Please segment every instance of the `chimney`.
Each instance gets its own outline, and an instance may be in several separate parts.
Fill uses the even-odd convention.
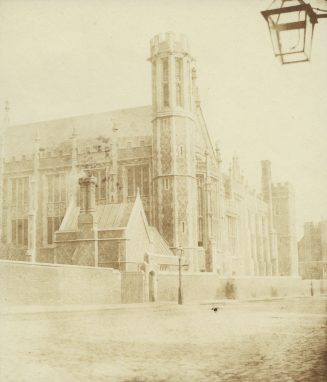
[[[97,181],[97,180],[94,176],[90,176],[86,175],[88,176],[82,177],[79,179],[80,191],[80,213],[94,213],[96,210],[95,193],[95,189]]]
[[[78,265],[93,266],[98,266],[98,242],[97,221],[95,197],[95,189],[97,181],[95,177],[89,174],[80,178],[79,177],[80,193],[80,212],[78,216],[78,224],[77,239],[79,243],[76,261]]]
[[[97,230],[96,212],[95,189],[97,181],[95,177],[91,175],[87,175],[79,178],[80,192],[80,212],[78,218],[78,227],[80,231],[87,232],[92,236],[92,232]]]

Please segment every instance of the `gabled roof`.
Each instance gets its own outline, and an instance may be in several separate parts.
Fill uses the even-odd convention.
[[[118,110],[101,113],[70,117],[49,121],[38,122],[24,125],[10,126],[5,133],[5,142],[6,146],[5,153],[6,157],[17,156],[24,154],[28,155],[34,152],[34,139],[38,130],[40,138],[40,147],[53,147],[66,140],[71,137],[73,128],[75,129],[79,139],[101,136],[111,137],[113,124],[118,130],[117,137],[125,137],[152,136],[152,106],[144,106],[142,107]]]

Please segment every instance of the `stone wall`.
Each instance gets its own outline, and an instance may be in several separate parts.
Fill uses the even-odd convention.
[[[52,305],[60,304],[65,305],[112,304],[121,302],[121,276],[119,272],[112,269],[73,266],[67,265],[39,264],[35,264],[20,262],[4,261],[0,261],[0,305]]]
[[[122,272],[121,277],[121,286],[122,290],[121,303],[141,303],[146,301],[145,289],[146,287],[145,276],[144,272]]]
[[[218,275],[210,273],[186,273],[182,275],[183,298],[185,302],[194,301],[209,301],[228,298],[237,298],[241,299],[281,297],[292,296],[310,296],[311,292],[311,285],[310,280],[302,280],[296,277],[239,277],[234,279],[228,278],[223,278]],[[177,301],[178,283],[178,273],[162,273],[158,274],[158,301]],[[327,293],[327,280],[313,280],[313,291],[315,295]]]

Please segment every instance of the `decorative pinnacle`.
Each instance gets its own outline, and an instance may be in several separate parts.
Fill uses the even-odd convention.
[[[219,145],[219,143],[217,140],[215,144],[216,155],[218,163],[221,163],[222,161],[222,157]]]

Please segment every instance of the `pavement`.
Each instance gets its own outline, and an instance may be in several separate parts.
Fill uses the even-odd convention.
[[[61,312],[74,312],[97,311],[131,309],[145,309],[153,307],[157,307],[168,306],[172,307],[178,305],[177,302],[154,302],[149,303],[142,303],[120,304],[85,305],[0,305],[0,315],[27,314]],[[225,299],[201,301],[187,301],[182,304],[186,306],[195,305],[201,305],[220,306],[240,304],[247,302],[255,302],[270,301],[287,300],[291,297],[271,297],[269,298],[234,299]],[[299,297],[292,297],[292,299],[307,299],[312,297],[297,296]]]
[[[30,307],[25,312],[12,310],[0,316],[0,382],[7,382],[133,382],[207,382],[236,381],[321,382],[327,380],[327,297],[317,297],[248,301],[226,300],[181,305],[171,304],[142,304],[99,306],[49,307],[38,312],[36,307]],[[222,306],[216,313],[210,309],[212,305]]]

